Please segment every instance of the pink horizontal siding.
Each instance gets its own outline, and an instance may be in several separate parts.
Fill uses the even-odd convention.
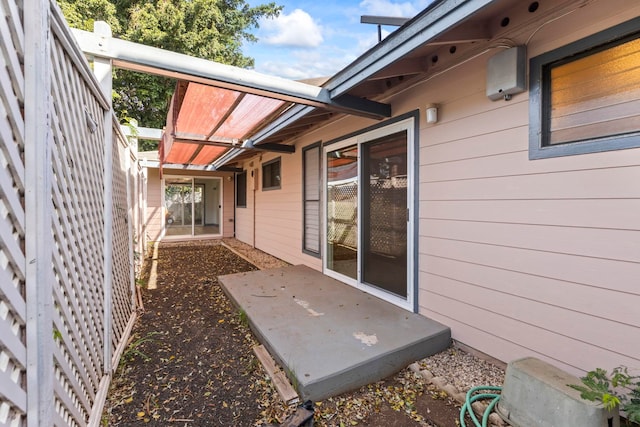
[[[150,241],[155,241],[159,240],[163,229],[163,213],[161,187],[161,182],[158,169],[148,169],[147,190],[147,200],[146,215],[147,233]]]
[[[640,286],[640,148],[532,161],[528,159],[528,127],[529,105],[526,91],[509,101],[489,102],[484,92],[486,60],[493,51],[415,88],[423,103],[438,102],[440,121],[434,125],[423,124],[420,133],[419,217],[419,311],[450,326],[455,339],[506,362],[519,357],[535,355],[577,374],[597,367],[610,368],[617,365],[640,366]],[[593,3],[563,19],[561,25],[549,25],[527,50],[541,53],[599,30],[604,20],[611,25],[630,18],[630,4],[615,0],[609,5]],[[573,34],[561,42],[553,42],[563,31]]]
[[[251,181],[250,172],[252,168],[258,170],[257,186],[253,191],[249,182],[247,192],[247,207],[236,209],[236,237],[245,243],[252,244],[259,249],[292,264],[304,264],[316,269],[321,269],[321,261],[317,258],[305,254],[302,250],[302,164],[301,149],[299,146],[294,154],[267,154],[255,157],[245,162],[244,168],[249,170],[247,180]],[[262,164],[271,160],[280,156],[281,166],[281,188],[272,190],[262,191],[261,182]]]

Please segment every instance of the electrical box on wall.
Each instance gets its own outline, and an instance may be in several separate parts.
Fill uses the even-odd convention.
[[[525,46],[517,46],[503,51],[490,58],[487,63],[487,71],[486,94],[492,101],[503,99],[509,100],[512,95],[525,91],[526,55],[526,50]]]

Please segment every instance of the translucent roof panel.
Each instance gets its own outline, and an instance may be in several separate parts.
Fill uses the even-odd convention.
[[[192,143],[185,143],[174,141],[169,152],[165,155],[164,163],[185,164],[189,163],[191,158],[198,148],[200,144]]]
[[[213,163],[230,149],[250,137],[266,124],[280,114],[290,102],[230,89],[221,88],[192,82],[180,81],[172,98],[163,145],[165,154],[163,163],[204,165]],[[219,146],[210,143],[224,144]]]
[[[228,138],[241,139],[248,136],[249,132],[254,129],[264,120],[271,115],[285,103],[284,101],[259,96],[250,94],[246,94],[239,104],[231,113],[214,135],[223,138]]]
[[[202,149],[191,162],[191,164],[198,165],[206,165],[211,163],[214,161],[229,149],[225,147],[215,146],[203,146]]]
[[[212,130],[216,129],[225,118],[241,93],[225,89],[194,83],[189,83],[188,87],[178,113],[176,124],[176,131],[191,134],[202,135],[203,140],[210,134]]]

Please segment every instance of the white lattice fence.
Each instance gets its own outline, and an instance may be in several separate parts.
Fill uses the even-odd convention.
[[[119,127],[114,129],[113,148],[113,182],[112,186],[113,212],[112,230],[113,248],[112,267],[113,275],[112,298],[112,309],[113,315],[111,344],[113,354],[117,355],[116,349],[123,338],[133,310],[132,292],[133,278],[133,249],[132,244],[133,238],[132,229],[129,225],[132,217],[129,203],[131,199],[128,194],[130,187],[127,181],[134,181],[133,177],[128,177],[129,154],[126,141],[119,131]]]
[[[55,344],[54,349],[55,379],[54,383],[57,424],[85,425],[89,418],[104,372],[104,262],[104,162],[104,115],[109,106],[105,104],[95,84],[88,83],[76,56],[71,54],[65,43],[64,26],[54,26],[51,50],[52,59],[53,145],[52,150],[53,182],[52,193],[54,212],[52,219],[54,246],[52,265],[56,281],[53,285],[55,311],[53,316]]]
[[[21,111],[24,100],[24,75],[22,70],[24,49],[24,31],[22,25],[22,16],[16,2],[0,1],[0,9],[2,16],[0,20],[0,44],[2,48],[0,55],[0,426],[23,425],[26,418],[27,406],[27,396],[25,380],[27,361],[26,334],[25,264],[24,242],[25,234],[24,187],[24,123]]]
[[[143,179],[130,149],[113,118],[110,104],[54,3],[44,0],[0,0],[0,39],[0,235],[0,426],[52,425],[59,426],[98,425],[111,374],[135,318],[133,243],[134,230],[142,230],[137,213],[139,197],[131,194]]]

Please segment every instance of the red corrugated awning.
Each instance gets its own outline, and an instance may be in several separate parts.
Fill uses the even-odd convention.
[[[161,163],[192,165],[209,165],[232,148],[238,148],[246,138],[258,130],[292,104],[285,101],[197,83],[180,81],[171,101],[163,143]]]

